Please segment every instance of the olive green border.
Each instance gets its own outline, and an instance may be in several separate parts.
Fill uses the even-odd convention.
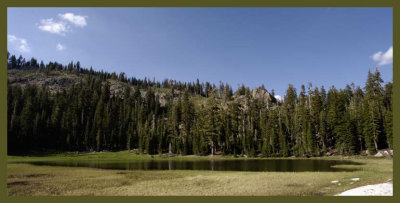
[[[126,202],[183,202],[241,202],[247,201],[258,202],[268,202],[266,201],[278,202],[295,201],[300,203],[305,202],[309,203],[346,201],[347,202],[359,201],[364,203],[380,201],[391,202],[399,202],[399,189],[398,184],[400,176],[394,172],[393,174],[394,181],[394,197],[7,197],[6,177],[7,165],[7,112],[7,71],[6,67],[7,37],[7,7],[393,7],[393,21],[394,25],[393,30],[393,45],[396,50],[400,49],[400,43],[399,39],[400,33],[400,1],[392,0],[235,0],[168,0],[137,0],[133,1],[125,0],[114,0],[110,1],[102,0],[27,0],[0,0],[0,13],[1,17],[0,26],[0,32],[1,36],[0,43],[0,59],[1,63],[0,74],[0,202],[40,202],[44,203],[57,201],[59,203],[74,201],[84,202],[107,203],[111,201]],[[400,139],[400,86],[399,77],[400,71],[399,67],[400,53],[396,51],[394,57],[393,73],[394,87],[393,105],[394,117],[394,160],[394,171],[399,167],[398,154]]]

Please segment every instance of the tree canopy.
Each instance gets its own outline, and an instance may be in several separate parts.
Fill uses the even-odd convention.
[[[156,154],[166,153],[187,154],[225,154],[255,156],[320,156],[332,153],[351,155],[363,153],[366,149],[371,154],[380,149],[393,147],[392,122],[392,82],[383,84],[378,68],[374,73],[368,72],[365,88],[348,85],[344,89],[317,87],[313,87],[311,83],[301,87],[299,95],[293,85],[289,85],[283,101],[276,100],[270,93],[267,99],[255,97],[247,86],[242,85],[234,92],[229,84],[220,83],[218,87],[208,82],[204,83],[199,82],[185,83],[167,79],[161,82],[147,79],[127,78],[124,73],[118,74],[84,68],[78,63],[71,62],[66,67],[56,62],[45,64],[34,59],[29,60],[11,55],[8,62],[8,69],[33,70],[48,75],[55,71],[79,75],[80,83],[70,85],[57,92],[52,91],[45,85],[29,84],[8,84],[8,147],[9,153],[52,150],[75,151],[127,150],[136,149],[139,153]],[[120,94],[111,94],[110,80],[116,80],[126,84]],[[160,102],[160,88],[169,90],[165,105]]]

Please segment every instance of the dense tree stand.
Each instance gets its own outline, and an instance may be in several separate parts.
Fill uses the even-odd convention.
[[[324,87],[313,87],[311,83],[306,86],[302,85],[299,95],[293,85],[289,85],[284,100],[279,101],[262,86],[252,90],[242,85],[233,94],[232,87],[221,82],[218,87],[207,82],[184,83],[166,79],[162,83],[146,79],[127,78],[124,73],[118,74],[82,68],[79,63],[71,63],[65,66],[58,63],[40,64],[33,58],[28,62],[23,58],[9,57],[8,69],[36,71],[49,77],[55,71],[79,76],[80,82],[69,85],[59,91],[50,90],[46,85],[27,84],[8,84],[8,147],[9,153],[52,150],[67,151],[138,150],[138,153],[159,154],[165,153],[186,155],[191,154],[206,155],[224,154],[253,156],[280,157],[295,156],[301,157],[320,156],[333,153],[347,155],[359,154],[367,150],[371,155],[380,149],[393,148],[392,123],[392,83],[383,84],[378,68],[374,73],[368,72],[367,81],[363,89],[352,84],[343,89],[330,88],[327,92]],[[120,92],[112,91],[110,83],[117,81],[122,85]],[[161,90],[167,92],[161,102]]]

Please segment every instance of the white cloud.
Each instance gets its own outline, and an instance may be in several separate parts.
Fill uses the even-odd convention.
[[[58,14],[59,19],[55,20],[53,18],[45,19],[41,19],[40,25],[38,27],[40,30],[48,32],[53,34],[66,35],[66,33],[70,32],[71,30],[71,25],[78,27],[85,27],[87,24],[86,20],[87,16],[84,16],[76,15],[72,13],[66,13],[64,14]]]
[[[42,18],[41,23],[38,27],[40,30],[48,32],[55,34],[65,35],[66,33],[70,31],[69,26],[64,22],[56,22],[51,18],[49,19],[43,19]]]
[[[56,45],[56,49],[59,51],[61,51],[65,50],[66,47],[63,45],[59,43]]]
[[[7,37],[9,43],[12,47],[14,49],[22,53],[29,53],[31,51],[29,46],[25,38],[19,38],[14,35],[10,35],[10,33]]]
[[[381,66],[388,65],[393,63],[393,46],[391,46],[387,51],[383,53],[384,52],[380,51],[372,55],[371,58]]]
[[[275,95],[275,98],[280,101],[282,101],[282,97],[279,95]]]
[[[85,27],[87,25],[86,18],[88,17],[84,16],[76,15],[73,13],[67,13],[63,14],[58,14],[58,15],[60,18],[69,22],[76,26],[83,27]]]

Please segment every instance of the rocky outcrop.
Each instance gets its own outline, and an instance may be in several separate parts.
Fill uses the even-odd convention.
[[[111,82],[110,83],[110,96],[113,97],[118,97],[123,98],[125,93],[125,88],[127,87],[131,88],[131,92],[135,91],[134,90],[134,88],[122,83],[115,81]]]
[[[389,149],[382,149],[384,150],[380,150],[373,156],[376,157],[392,157],[393,155],[393,150]]]
[[[80,75],[70,73],[61,71],[52,71],[49,73],[41,72],[37,70],[28,70],[8,69],[8,79],[10,84],[21,84],[19,85],[32,84],[42,86],[46,86],[53,93],[62,91],[72,85],[81,83],[84,77]],[[249,100],[259,100],[265,102],[271,101],[276,103],[276,99],[264,88],[259,87],[252,90],[248,98],[244,95],[234,94],[233,100],[241,104],[244,109],[247,109]],[[131,94],[133,94],[135,87],[129,84],[117,80],[109,79],[108,82],[110,85],[110,97],[119,97],[123,99],[126,87],[131,88]],[[176,89],[173,96],[168,90],[155,90],[155,95],[161,106],[166,106],[168,101],[172,98],[176,99],[183,93]],[[205,105],[207,99],[198,95],[194,95],[193,98],[197,101],[196,104]],[[227,110],[229,102],[219,98],[221,106],[224,110]],[[146,91],[141,90],[141,95],[144,99],[146,96]]]
[[[251,93],[253,99],[260,100],[262,100],[266,102],[269,101],[271,101],[272,97],[272,95],[270,95],[268,91],[262,88],[254,88]]]
[[[249,99],[253,100],[259,100],[266,103],[268,102],[272,102],[274,103],[276,102],[276,98],[273,97],[266,89],[262,88],[254,88],[251,92],[249,98],[245,98],[247,97],[245,95],[241,95],[235,94],[233,97],[234,100],[242,105],[245,109],[248,108],[248,104],[247,104]]]
[[[162,107],[166,106],[167,102],[167,96],[169,96],[165,93],[155,92],[155,95],[159,102],[161,107]]]
[[[8,71],[8,79],[10,84],[21,84],[19,85],[34,84],[40,86],[46,86],[52,92],[57,92],[61,91],[70,85],[79,83],[80,81],[79,77],[76,75],[63,73],[54,71],[47,75],[43,72],[39,72],[35,70],[18,70],[12,69]]]

